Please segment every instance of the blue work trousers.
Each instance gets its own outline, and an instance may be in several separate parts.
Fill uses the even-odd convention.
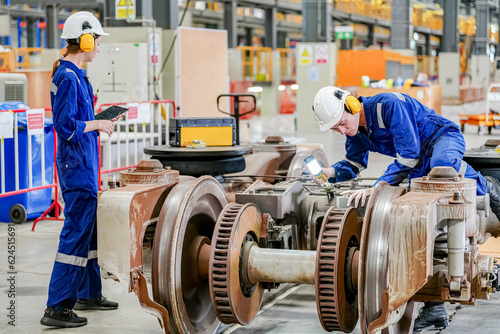
[[[477,184],[477,195],[482,196],[487,194],[486,181],[480,173],[476,171],[468,164],[462,160],[466,148],[465,141],[461,133],[458,131],[453,131],[443,134],[435,144],[432,149],[432,154],[430,160],[430,170],[435,167],[450,166],[455,168],[458,173],[464,175],[464,177],[476,180]]]
[[[77,298],[86,299],[101,298],[101,285],[100,270],[97,263],[97,228],[96,224],[97,196],[96,192],[80,189],[63,192],[63,197],[65,201],[65,219],[63,228],[61,232],[59,245],[49,287],[49,294],[47,305],[58,309],[64,306],[74,308]]]

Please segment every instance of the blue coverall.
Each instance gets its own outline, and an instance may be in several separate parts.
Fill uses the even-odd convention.
[[[85,122],[94,120],[93,103],[93,90],[85,72],[69,61],[60,60],[60,65],[55,73],[51,87],[51,100],[54,123],[58,141],[57,162],[57,170],[65,206],[64,212],[65,218],[50,282],[47,305],[57,309],[66,306],[72,309],[78,298],[87,299],[101,298],[101,287],[100,270],[97,263],[97,239],[96,222],[98,179],[98,150],[97,131],[84,132],[86,126]]]
[[[381,93],[371,97],[359,97],[363,104],[366,121],[366,131],[360,127],[358,133],[351,137],[347,136],[346,145],[346,158],[332,165],[336,173],[335,177],[330,178],[329,182],[338,182],[352,179],[356,177],[358,173],[367,167],[369,151],[376,152],[396,158],[393,163],[389,165],[385,173],[378,179],[376,183],[382,180],[392,185],[397,185],[408,176],[410,179],[427,175],[434,166],[451,166],[460,174],[477,181],[477,195],[486,195],[486,182],[483,176],[462,160],[465,150],[465,141],[458,126],[451,121],[437,114],[431,109],[423,105],[417,100],[405,94],[399,93]]]

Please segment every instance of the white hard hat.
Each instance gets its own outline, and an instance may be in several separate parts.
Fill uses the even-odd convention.
[[[90,33],[100,35],[110,35],[104,32],[102,27],[99,21],[91,12],[85,11],[79,11],[69,16],[64,24],[62,33],[61,38],[66,39],[75,39],[86,33]]]
[[[345,102],[350,93],[351,92],[332,86],[328,86],[320,89],[316,95],[313,102],[313,108],[316,118],[319,123],[321,131],[326,131],[339,122],[343,114]]]

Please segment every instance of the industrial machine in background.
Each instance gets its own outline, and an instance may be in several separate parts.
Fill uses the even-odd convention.
[[[20,101],[24,103],[24,104],[28,104],[28,83],[26,75],[22,73],[0,73],[0,101],[6,102],[11,101]]]
[[[416,301],[440,301],[474,305],[478,299],[487,299],[498,286],[498,267],[489,256],[479,254],[477,245],[492,235],[500,235],[499,222],[490,210],[488,196],[476,196],[475,181],[461,177],[451,168],[434,168],[428,176],[412,180],[411,192],[402,187],[377,186],[364,211],[346,206],[347,198],[339,195],[343,190],[361,187],[356,180],[334,185],[328,197],[325,190],[315,184],[305,172],[304,158],[311,155],[324,166],[328,165],[323,150],[297,151],[296,147],[275,137],[264,142],[246,150],[241,147],[232,148],[244,155],[245,165],[233,174],[194,177],[172,169],[158,160],[144,160],[136,168],[121,173],[121,188],[107,190],[100,195],[98,210],[99,265],[107,271],[113,273],[126,288],[136,293],[142,306],[157,316],[167,333],[216,333],[222,323],[249,324],[260,309],[265,290],[272,290],[284,283],[314,284],[318,315],[324,330],[351,332],[359,320],[362,333],[412,333]],[[148,294],[148,283],[152,286],[153,297]],[[155,152],[161,156],[162,147],[155,147]]]
[[[111,103],[155,100],[154,95],[148,93],[148,73],[150,65],[148,63],[148,44],[143,42],[139,43],[125,42],[101,42],[100,52],[105,54],[102,57],[98,57],[88,65],[88,74],[93,84],[94,89],[99,88],[99,105],[106,103]]]

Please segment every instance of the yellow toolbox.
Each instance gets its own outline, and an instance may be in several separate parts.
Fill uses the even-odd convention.
[[[197,117],[195,118],[170,118],[169,133],[169,142],[171,146],[180,147],[201,145],[200,143],[207,146],[234,146],[236,142],[236,138],[235,119],[231,117],[221,117],[217,118],[201,117]]]

